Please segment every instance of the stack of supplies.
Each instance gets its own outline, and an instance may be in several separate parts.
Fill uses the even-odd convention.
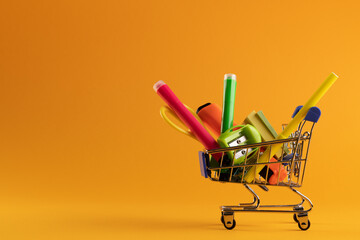
[[[222,148],[230,149],[226,153],[219,151],[219,153],[212,154],[210,159],[208,159],[208,166],[215,168],[219,168],[218,172],[221,180],[234,182],[251,183],[257,178],[261,178],[269,184],[278,184],[285,179],[288,174],[286,167],[288,160],[294,158],[294,154],[289,151],[287,144],[274,144],[270,147],[259,146],[259,143],[268,142],[288,138],[291,134],[305,117],[310,108],[314,106],[337,79],[336,75],[332,73],[303,107],[299,108],[291,121],[281,134],[277,134],[275,130],[267,119],[262,111],[253,111],[247,115],[241,124],[234,123],[234,118],[236,87],[237,83],[235,74],[225,74],[224,78],[223,99],[222,108],[214,103],[207,103],[198,107],[196,112],[189,107],[183,104],[170,88],[169,86],[162,81],[158,81],[154,86],[155,92],[169,105],[161,108],[161,115],[164,119],[168,123],[177,130],[193,138],[198,141],[204,146],[206,150],[212,150]],[[167,117],[166,113],[169,113],[180,120],[189,129],[183,129],[175,124]],[[286,160],[287,163],[281,163]]]

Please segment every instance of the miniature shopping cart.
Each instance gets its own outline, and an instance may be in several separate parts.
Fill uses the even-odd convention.
[[[263,142],[254,144],[209,150],[199,152],[199,157],[202,176],[213,181],[222,182],[238,183],[243,184],[253,197],[253,201],[249,203],[241,203],[237,205],[225,206],[221,206],[221,221],[226,229],[232,229],[237,225],[234,216],[234,212],[270,212],[293,213],[293,218],[301,230],[307,230],[310,226],[310,222],[308,218],[308,212],[312,210],[313,205],[310,199],[295,189],[302,186],[313,129],[321,114],[320,110],[316,107],[312,107],[308,112],[305,118],[299,125],[297,130],[290,137],[286,139]],[[255,192],[249,185],[257,185],[265,191],[269,191],[268,186],[287,187],[301,198],[300,202],[296,204],[282,205],[261,205],[259,196]],[[276,158],[269,159],[265,162],[258,162],[263,150],[270,148],[281,143],[281,149]],[[245,160],[240,165],[235,165],[229,156],[230,151],[232,157],[237,153],[242,152],[245,156]],[[254,174],[254,178],[250,182],[246,177],[251,171],[255,172],[257,168],[262,169],[259,174]],[[293,118],[301,108],[300,105],[294,112]],[[285,176],[281,176],[280,172],[285,172]],[[216,154],[218,161],[214,160]],[[272,181],[268,180],[273,177]]]

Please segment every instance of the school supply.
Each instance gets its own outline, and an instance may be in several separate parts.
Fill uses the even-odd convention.
[[[170,120],[167,114],[170,114],[171,116],[179,121],[181,121],[179,117],[175,114],[173,110],[167,106],[162,106],[160,109],[160,114],[161,116],[164,120],[166,122],[172,127],[176,130],[190,137],[199,142],[199,141],[189,129],[184,129],[180,127]],[[219,158],[223,158],[223,162],[230,162],[230,160],[226,154],[224,157],[218,155],[215,157],[211,157],[209,161],[209,166],[214,167],[218,167],[219,165],[218,160],[219,162]],[[197,119],[201,124],[203,124],[201,120],[191,108],[184,104],[184,105]]]
[[[224,79],[223,101],[222,119],[221,126],[221,132],[223,133],[228,129],[232,127],[233,127],[234,107],[235,102],[236,86],[236,75],[234,74],[225,74]]]
[[[155,91],[170,107],[176,114],[185,125],[189,128],[191,132],[203,145],[208,150],[212,149],[219,148],[219,145],[206,129],[204,127],[184,105],[177,97],[169,87],[162,81],[158,81],[153,87]],[[217,160],[222,156],[214,156]]]
[[[276,140],[286,139],[298,126],[301,121],[303,120],[310,108],[316,105],[317,103],[323,96],[338,78],[338,77],[335,73],[331,73],[327,78],[305,104],[288,124],[281,134],[279,134]],[[258,162],[262,163],[266,162],[274,156],[276,152],[278,152],[282,146],[282,144],[276,144],[272,146],[272,149],[268,148],[260,158]],[[264,166],[260,165],[259,166],[255,166],[250,169],[245,176],[245,181],[250,184],[254,179],[257,174],[261,171]]]
[[[283,181],[284,180],[288,173],[285,169],[283,165],[274,158],[273,158],[269,161],[273,163],[272,164],[268,164],[259,172],[260,176],[264,178],[269,184],[274,185]],[[274,163],[277,162],[279,163]]]
[[[277,136],[277,134],[273,127],[270,124],[264,115],[262,111],[258,111],[256,114],[255,110],[248,115],[244,121],[245,124],[250,124],[256,128],[259,132],[260,133],[263,140],[264,141],[269,141],[275,139]]]
[[[230,128],[220,135],[217,141],[222,148],[239,146],[242,145],[252,144],[261,142],[261,137],[258,131],[252,126],[248,124],[243,126],[239,129],[233,130],[240,127],[236,126]],[[235,151],[235,156],[233,151],[226,152],[231,160],[232,158],[235,165],[241,164],[244,160],[246,155],[248,157],[256,152],[259,148],[251,148],[247,149],[243,149],[239,151]]]
[[[172,117],[181,121],[177,115],[176,115],[172,109],[167,106],[162,106],[160,109],[160,114],[163,119],[172,127],[178,131],[194,139],[194,140],[199,141],[189,129],[184,130],[184,129],[180,127],[171,121],[167,115],[167,113],[171,115]],[[191,108],[184,104],[185,107],[193,114],[196,119],[201,123],[201,120],[195,113]]]
[[[202,105],[198,108],[196,112],[204,124],[206,128],[210,129],[215,136],[219,137],[221,133],[221,128],[222,110],[217,104],[213,103],[207,103],[203,105]],[[234,122],[233,124],[234,126],[239,125]]]
[[[294,157],[294,153],[290,153],[292,154],[289,154],[283,157],[282,162],[284,163],[281,163],[285,166],[286,166],[288,165],[290,160],[294,158],[292,157]],[[295,158],[294,159],[297,160],[298,160],[299,155],[297,154],[295,154]]]
[[[257,113],[254,111],[248,115],[244,121],[244,124],[250,124],[256,128],[260,134],[262,138],[263,141],[270,141],[275,139],[278,135],[265,116],[262,111],[258,111]],[[280,150],[274,155],[278,158],[280,158],[282,154],[282,150]],[[285,153],[289,153],[288,148],[287,150],[286,145],[284,149]]]

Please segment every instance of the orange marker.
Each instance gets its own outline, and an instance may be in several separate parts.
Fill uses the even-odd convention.
[[[206,103],[198,108],[196,112],[206,127],[209,129],[218,137],[221,135],[221,130],[222,114],[222,110],[217,104],[213,103]],[[233,127],[239,124],[233,123]]]

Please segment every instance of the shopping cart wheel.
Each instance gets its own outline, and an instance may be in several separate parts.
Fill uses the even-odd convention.
[[[308,218],[308,214],[306,212],[304,213],[299,213],[293,215],[295,215],[294,217],[294,221],[296,218],[298,225],[298,226],[301,230],[305,230],[309,229],[310,225],[310,222]]]
[[[224,212],[226,213],[222,213],[221,220],[221,221],[226,229],[230,230],[232,229],[236,226],[236,222],[234,218],[234,213],[232,212]]]
[[[310,228],[310,222],[308,219],[307,222],[298,222],[298,227],[302,230],[306,230]]]

